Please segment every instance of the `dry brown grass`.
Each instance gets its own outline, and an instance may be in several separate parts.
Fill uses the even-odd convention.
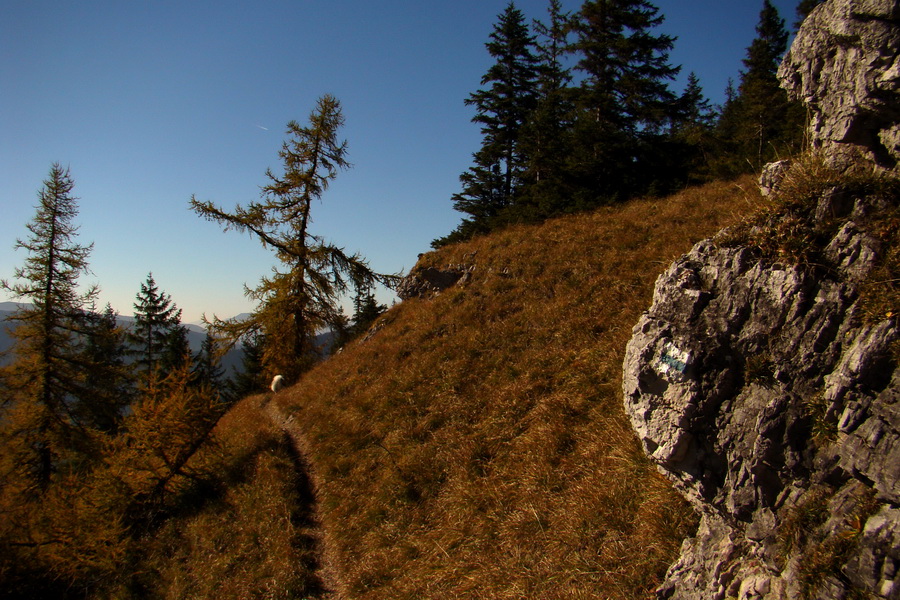
[[[142,540],[144,552],[134,573],[109,595],[119,598],[216,599],[247,598],[273,600],[318,597],[321,585],[317,571],[317,538],[311,528],[308,500],[305,496],[303,474],[297,472],[297,460],[289,440],[264,412],[265,395],[246,399],[234,407],[222,420],[216,430],[216,451],[208,450],[203,458],[218,470],[220,478],[200,494],[195,507],[184,509]]]
[[[641,311],[649,307],[655,278],[673,258],[753,209],[760,202],[753,180],[747,179],[691,189],[667,199],[641,200],[536,226],[516,227],[427,255],[423,263],[440,267],[455,263],[476,264],[471,281],[430,300],[406,300],[383,316],[386,326],[367,342],[357,342],[311,372],[297,385],[278,396],[280,410],[292,415],[305,440],[315,472],[328,558],[337,571],[339,596],[364,599],[481,598],[648,598],[695,523],[692,512],[644,457],[621,407],[621,367],[625,345]]]

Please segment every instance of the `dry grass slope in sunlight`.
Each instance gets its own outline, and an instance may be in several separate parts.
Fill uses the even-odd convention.
[[[144,540],[145,551],[137,576],[113,597],[129,598],[204,599],[248,598],[272,600],[319,597],[323,589],[318,573],[318,541],[306,489],[305,473],[298,472],[295,452],[288,438],[267,416],[264,409],[266,396],[254,396],[246,399],[231,410],[216,428],[216,448],[206,453],[214,455],[221,478],[212,495],[208,492],[195,510],[166,521],[162,528]]]
[[[430,299],[408,299],[381,317],[382,328],[367,341],[354,343],[276,397],[278,408],[289,417],[308,454],[316,487],[327,563],[333,567],[337,596],[358,599],[519,598],[647,598],[696,522],[692,513],[643,455],[621,408],[621,370],[624,348],[641,311],[649,307],[656,275],[695,242],[738,220],[761,203],[752,178],[687,190],[670,198],[640,200],[539,225],[516,227],[427,255],[422,263],[440,268],[448,264],[474,264],[471,280]],[[255,493],[238,487],[233,493]]]

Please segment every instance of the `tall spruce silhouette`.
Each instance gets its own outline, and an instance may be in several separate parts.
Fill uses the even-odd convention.
[[[491,65],[481,80],[482,88],[471,94],[464,102],[477,109],[472,121],[481,124],[482,146],[473,156],[475,164],[460,176],[462,191],[453,196],[454,209],[467,215],[457,229],[446,241],[466,238],[495,229],[507,209],[515,202],[521,190],[523,174],[527,167],[520,145],[520,132],[537,102],[538,60],[534,53],[535,41],[529,30],[523,14],[511,1],[500,15],[485,47],[496,62]]]
[[[722,141],[724,155],[717,168],[718,174],[725,176],[750,171],[757,171],[766,163],[789,154],[798,149],[801,143],[805,119],[804,110],[798,102],[791,101],[780,85],[777,75],[778,68],[787,49],[788,34],[784,20],[770,0],[764,0],[756,30],[757,35],[748,48],[736,95],[727,102],[720,117],[719,136]]]
[[[575,128],[575,151],[572,173],[580,189],[581,203],[589,205],[630,196],[643,190],[654,175],[645,168],[641,160],[676,111],[676,98],[668,84],[681,69],[669,63],[669,54],[675,41],[671,36],[656,32],[665,20],[655,5],[643,0],[587,0],[572,24],[574,36],[570,49],[579,58],[575,68],[584,74],[578,95],[579,113]]]

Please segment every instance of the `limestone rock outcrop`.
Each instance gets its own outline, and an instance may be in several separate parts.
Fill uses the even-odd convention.
[[[676,262],[657,280],[653,304],[635,327],[624,365],[625,407],[645,450],[703,517],[697,536],[687,541],[659,596],[665,598],[839,598],[853,588],[887,598],[900,598],[900,579],[894,587],[896,567],[900,564],[900,520],[896,519],[900,488],[900,373],[890,348],[899,337],[894,317],[866,325],[859,313],[859,284],[876,260],[879,242],[870,232],[850,221],[835,234],[823,254],[832,269],[772,263],[745,246],[727,247],[705,240]],[[819,583],[816,559],[827,550],[830,569]],[[819,515],[798,527],[804,513]]]
[[[807,17],[782,64],[778,74],[783,86],[793,98],[801,100],[808,106],[811,117],[809,136],[814,148],[819,148],[828,156],[834,166],[841,166],[861,156],[888,170],[899,170],[900,152],[900,0],[829,0],[818,7]]]
[[[810,138],[826,166],[845,174],[811,187],[801,165],[775,164],[765,171],[761,179],[771,209],[738,232],[732,231],[699,243],[658,278],[652,305],[635,326],[623,367],[624,406],[645,451],[702,516],[696,535],[684,542],[679,560],[671,566],[657,597],[685,600],[811,599],[900,598],[900,347],[898,274],[900,267],[900,71],[900,0],[827,0],[804,23],[778,75],[792,95],[807,102],[812,116]],[[877,304],[873,290],[889,290],[888,303]],[[860,172],[877,173],[863,186]]]
[[[402,300],[431,297],[455,285],[465,285],[469,280],[475,268],[474,264],[453,264],[442,268],[420,265],[416,265],[407,276],[402,279],[397,288],[397,294]]]

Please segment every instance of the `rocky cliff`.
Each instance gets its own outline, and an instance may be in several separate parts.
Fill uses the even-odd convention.
[[[811,119],[809,138],[813,146],[823,150],[834,166],[843,166],[861,156],[887,169],[897,170],[900,157],[900,51],[900,4],[895,0],[829,0],[813,11],[805,21],[782,64],[779,74],[783,86],[791,96],[804,102],[809,108]]]
[[[830,0],[819,7],[804,25],[780,73],[787,87],[802,92],[812,111],[811,138],[816,141],[817,155],[783,169],[765,210],[741,226],[700,243],[666,270],[657,281],[652,305],[635,326],[624,363],[625,408],[646,452],[702,516],[700,528],[684,545],[658,594],[660,598],[700,599],[877,598],[900,599],[900,379],[898,353],[900,189],[891,171],[896,164],[894,79],[891,75],[898,53],[900,2],[869,0]]]

